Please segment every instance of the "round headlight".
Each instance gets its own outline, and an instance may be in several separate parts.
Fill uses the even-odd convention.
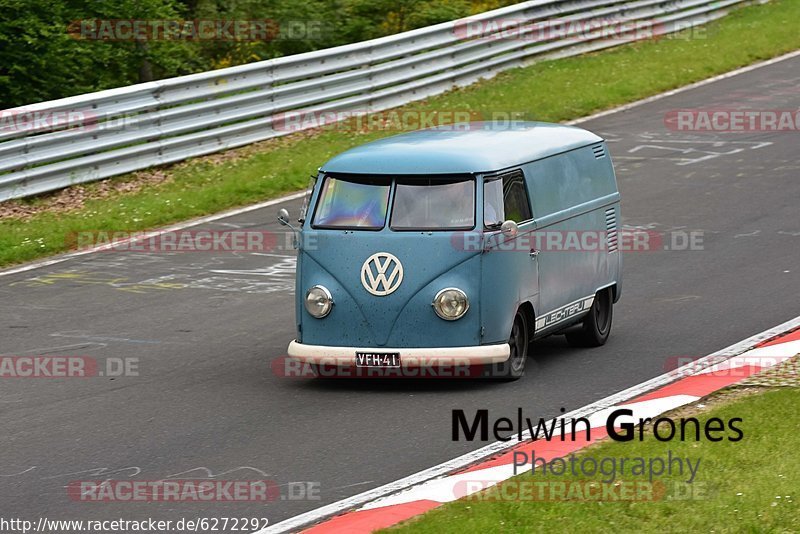
[[[315,285],[307,291],[305,299],[305,307],[309,314],[316,318],[323,318],[329,314],[333,305],[333,300],[331,294],[328,289],[320,285]]]
[[[469,302],[467,296],[462,290],[455,288],[445,288],[438,292],[435,297],[432,304],[437,315],[444,320],[456,320],[463,316],[467,311],[469,307]]]

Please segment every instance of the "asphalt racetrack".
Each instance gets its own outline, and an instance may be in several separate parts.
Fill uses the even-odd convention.
[[[486,444],[451,440],[451,409],[489,409],[492,416],[513,415],[521,405],[528,417],[554,417],[667,371],[679,357],[700,357],[795,316],[800,288],[800,140],[798,132],[705,133],[676,131],[665,126],[664,116],[674,109],[796,110],[800,105],[800,57],[794,58],[581,124],[609,140],[622,195],[623,224],[661,237],[659,250],[625,252],[623,297],[614,310],[614,325],[608,344],[598,349],[572,349],[560,335],[537,342],[525,378],[512,384],[459,380],[317,380],[282,376],[280,363],[294,334],[293,255],[290,249],[265,253],[157,253],[101,252],[0,278],[0,356],[79,355],[114,362],[136,362],[135,374],[82,378],[0,378],[0,515],[36,519],[155,519],[263,517],[274,523],[436,465]],[[69,493],[70,483],[83,480],[158,480],[179,479],[271,480],[281,488],[281,497],[271,502],[84,502]],[[298,214],[299,199],[191,228],[282,231],[275,218],[279,206]],[[686,250],[685,236],[694,236],[694,246]],[[323,163],[309,161],[309,173]]]

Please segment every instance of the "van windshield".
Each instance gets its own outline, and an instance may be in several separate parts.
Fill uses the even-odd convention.
[[[312,225],[317,228],[354,228],[379,230],[384,227],[386,218],[391,182],[390,178],[335,178],[327,175],[324,180],[315,212]]]
[[[471,179],[454,181],[430,180],[419,180],[407,181],[399,179],[396,184],[390,225],[393,230],[437,230],[472,229],[475,225],[475,181]]]

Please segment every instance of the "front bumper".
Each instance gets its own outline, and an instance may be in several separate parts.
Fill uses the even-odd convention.
[[[510,346],[506,343],[502,344],[459,347],[416,348],[391,348],[387,347],[373,348],[326,346],[320,345],[310,345],[299,343],[295,340],[291,342],[288,348],[288,356],[306,363],[322,365],[349,366],[355,366],[355,352],[399,353],[401,367],[421,367],[433,365],[475,365],[501,363],[508,360],[510,353]]]

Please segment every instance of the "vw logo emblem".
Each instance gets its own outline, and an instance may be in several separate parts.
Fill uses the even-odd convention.
[[[370,293],[377,296],[385,296],[390,294],[398,288],[403,279],[403,268],[398,258],[391,254],[386,252],[379,252],[369,257],[362,266],[361,271],[361,282],[365,289]]]

